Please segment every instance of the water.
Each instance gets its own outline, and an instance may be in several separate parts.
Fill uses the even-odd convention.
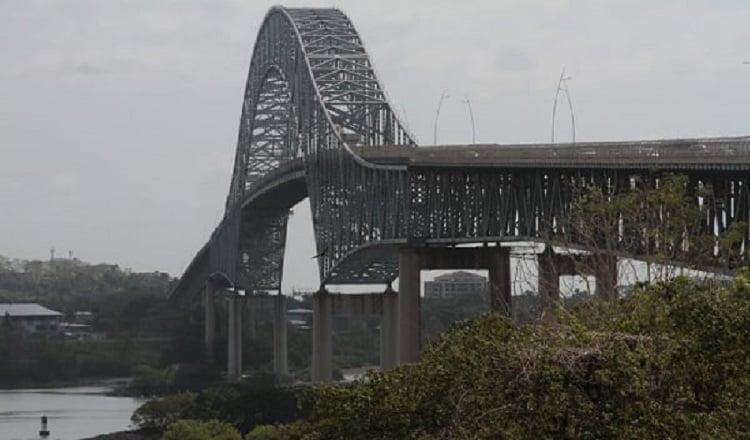
[[[112,397],[104,395],[111,388],[100,386],[40,389],[0,390],[0,440],[16,440],[39,439],[40,419],[42,415],[48,415],[48,428],[51,433],[47,440],[71,440],[84,438],[106,433],[129,429],[130,417],[135,409],[142,403],[142,399],[127,397]]]

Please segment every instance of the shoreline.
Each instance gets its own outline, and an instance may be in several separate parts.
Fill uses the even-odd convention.
[[[158,440],[161,438],[162,432],[158,430],[148,429],[138,429],[134,430],[120,431],[104,434],[100,434],[92,437],[88,437],[80,440]]]
[[[113,392],[121,388],[128,387],[132,382],[132,377],[119,377],[115,378],[90,378],[66,381],[56,381],[40,383],[28,382],[0,387],[0,391],[33,390],[57,389],[92,386],[97,386],[109,388]]]

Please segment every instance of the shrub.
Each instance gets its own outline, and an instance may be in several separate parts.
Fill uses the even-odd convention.
[[[133,386],[140,388],[150,388],[163,387],[168,385],[169,373],[169,368],[161,369],[146,365],[138,365],[133,368]]]
[[[195,412],[195,405],[196,395],[193,393],[180,393],[159,398],[150,399],[138,408],[130,418],[133,423],[141,428],[149,428],[162,429],[181,419],[189,418],[191,414]]]
[[[196,363],[192,364],[180,364],[176,366],[173,377],[173,385],[179,390],[194,389],[218,382],[221,378],[221,368],[217,365],[202,363]]]
[[[245,436],[244,440],[283,440],[282,434],[279,429],[275,426],[271,425],[258,425],[251,431]]]
[[[317,385],[305,398],[313,409],[308,420],[279,428],[285,439],[390,439],[394,438],[489,439],[572,439],[743,438],[750,429],[750,365],[745,361],[750,355],[750,281],[741,274],[732,286],[711,287],[680,279],[667,283],[640,286],[632,296],[615,304],[585,303],[570,312],[561,311],[555,323],[521,326],[491,313],[455,324],[424,351],[420,363],[402,366],[391,371],[370,373],[363,379],[347,386]]]
[[[162,440],[243,440],[240,434],[234,427],[227,423],[216,420],[212,420],[204,422],[200,422],[192,420],[181,420],[171,424],[162,436]]]

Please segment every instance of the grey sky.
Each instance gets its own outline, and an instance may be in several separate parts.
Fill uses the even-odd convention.
[[[46,258],[52,245],[63,255],[69,250],[88,262],[108,261],[138,270],[163,270],[178,276],[221,217],[231,173],[242,94],[255,34],[271,2],[252,0],[210,0],[202,1],[0,0],[0,254],[24,258]],[[439,127],[440,143],[462,143],[471,140],[469,117],[461,98],[469,96],[475,112],[478,143],[546,142],[549,138],[551,104],[559,71],[564,64],[572,78],[570,87],[577,118],[577,140],[589,140],[736,135],[749,135],[750,67],[741,63],[750,58],[750,3],[743,0],[620,0],[390,1],[338,2],[361,33],[393,103],[422,143],[431,143],[436,104],[443,89],[451,95],[443,107]],[[315,276],[309,210],[299,207],[291,225],[286,286],[315,286]],[[559,112],[557,139],[569,139],[568,113]],[[288,2],[288,5],[332,5],[328,2]]]

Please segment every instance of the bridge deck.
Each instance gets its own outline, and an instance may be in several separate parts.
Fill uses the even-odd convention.
[[[567,168],[571,167],[592,168],[648,168],[750,170],[750,136],[749,137],[717,138],[631,141],[619,142],[584,142],[572,144],[517,144],[513,145],[491,144],[437,146],[416,148],[400,146],[366,147],[353,147],[354,151],[366,160],[380,164],[434,167],[501,167]]]

